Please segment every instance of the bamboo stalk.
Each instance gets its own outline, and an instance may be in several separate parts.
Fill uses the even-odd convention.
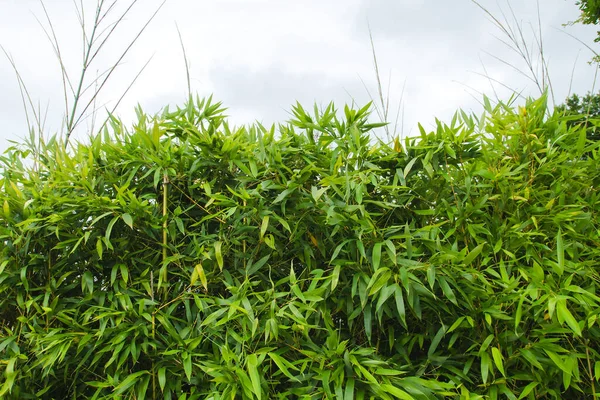
[[[167,217],[168,209],[167,205],[168,197],[168,186],[169,181],[167,173],[164,173],[163,178],[163,187],[162,210],[163,223],[162,228],[162,262],[163,266],[167,257],[167,240],[168,236],[167,234],[168,224]],[[156,369],[154,359],[152,361],[152,398],[156,400]],[[156,308],[152,314],[152,331],[151,335],[153,340],[155,339],[156,331],[156,322],[155,318],[156,312],[161,308]],[[151,287],[151,298],[153,302],[155,300],[153,271],[150,271]],[[166,267],[161,281],[164,283],[168,279]]]
[[[167,215],[168,185],[169,181],[166,172],[163,177],[163,215],[162,213],[163,218],[163,222],[162,253],[162,258],[163,264],[167,257],[167,230],[168,226]],[[164,281],[166,281],[166,268],[165,271],[165,277]]]
[[[152,364],[151,371],[152,369],[152,399],[154,400],[156,395],[156,375],[154,357],[153,357],[151,362]],[[154,304],[154,279],[153,272],[151,269],[150,274],[151,300]],[[155,313],[156,312],[152,312],[152,326],[151,337],[154,342],[156,332]]]

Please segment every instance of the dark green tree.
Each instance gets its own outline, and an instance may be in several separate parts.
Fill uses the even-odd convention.
[[[586,25],[598,25],[600,21],[600,0],[579,0],[575,2],[579,8],[581,13],[579,17],[574,21],[569,24],[580,23]],[[600,62],[600,56],[597,52],[590,48],[593,52],[594,56],[591,61],[594,62]],[[597,37],[593,40],[596,42],[600,42],[600,31],[597,31]]]
[[[596,119],[600,117],[600,92],[595,94],[588,92],[585,96],[581,96],[574,94],[567,98],[564,103],[556,107],[556,110],[565,114],[565,116],[570,117],[567,123],[569,126],[584,125],[587,130],[587,138],[591,140],[600,140],[600,131]],[[596,5],[596,0],[592,2]]]
[[[576,3],[581,11],[580,17],[574,22],[580,22],[584,24],[597,25],[600,19],[600,0],[581,0],[576,2]],[[595,39],[596,42],[600,41],[600,31],[599,33],[599,37]]]

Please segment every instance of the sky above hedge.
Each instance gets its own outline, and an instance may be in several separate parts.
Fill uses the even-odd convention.
[[[150,56],[154,58],[121,104],[119,114],[125,121],[132,120],[134,107],[138,102],[147,112],[154,112],[168,104],[183,104],[187,89],[184,63],[175,23],[179,26],[190,63],[192,91],[204,96],[212,93],[228,107],[231,122],[242,123],[258,120],[266,124],[287,119],[290,106],[297,100],[306,105],[336,101],[339,105],[353,101],[363,104],[377,91],[368,31],[370,25],[379,62],[382,83],[387,88],[390,77],[390,106],[395,114],[404,87],[403,112],[398,131],[404,135],[415,134],[417,121],[430,126],[435,118],[448,119],[458,107],[479,112],[480,91],[494,97],[487,75],[495,81],[494,87],[499,97],[505,100],[510,93],[502,84],[531,95],[537,94],[534,86],[510,66],[496,59],[500,58],[520,69],[526,68],[521,59],[497,39],[506,40],[480,9],[471,1],[421,0],[268,1],[264,0],[221,0],[217,2],[186,0],[167,0],[163,8],[106,87],[98,103],[112,105]],[[49,104],[46,132],[56,132],[60,127],[60,118],[64,111],[59,67],[50,45],[35,18],[43,19],[42,9],[38,0],[5,0],[0,7],[0,43],[15,60],[34,100],[39,101],[43,110]],[[573,20],[579,15],[573,0],[543,0],[540,12],[545,51],[549,61],[556,102],[561,103],[570,91],[581,93],[592,89],[595,69],[587,64],[592,54],[566,32],[593,46],[594,28],[580,26],[562,27],[563,23]],[[27,131],[18,85],[8,60],[3,55],[0,60],[0,151],[8,146],[8,141],[23,137]],[[56,30],[67,65],[74,75],[78,70],[81,37],[73,3],[47,1],[47,8]],[[145,0],[138,4],[99,60],[99,71],[115,58],[161,1]],[[535,1],[511,1],[511,5],[532,45],[534,40],[530,24],[537,28],[537,7]],[[501,9],[510,17],[507,3],[483,0],[481,4],[501,18]],[[83,137],[85,122],[76,136]]]

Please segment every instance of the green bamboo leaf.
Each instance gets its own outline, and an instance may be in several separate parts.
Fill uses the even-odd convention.
[[[176,217],[172,220],[174,220],[178,229],[180,233],[185,235],[185,228],[183,224],[183,222],[180,217]]]
[[[332,275],[331,287],[331,291],[334,291],[337,286],[339,281],[340,271],[340,265],[336,265],[334,268]]]
[[[566,365],[564,361],[559,355],[552,351],[545,349],[544,350],[549,357],[559,369],[566,373],[570,374],[571,372],[570,368]]]
[[[232,161],[248,176],[252,176],[252,174],[250,170],[241,160],[237,159]]]
[[[160,367],[158,371],[158,376],[159,386],[162,392],[163,391],[164,393],[164,389],[166,384],[166,368],[164,367]]]
[[[263,257],[255,263],[252,262],[252,260],[248,263],[247,270],[247,275],[249,276],[253,274],[257,271],[258,271],[264,266],[271,256],[272,255],[268,254],[267,255]]]
[[[323,194],[327,191],[328,187],[324,187],[320,189],[316,189],[318,188],[314,186],[312,186],[311,190],[311,194],[315,202],[319,202],[318,201]]]
[[[104,213],[97,217],[93,219],[91,223],[90,222],[90,227],[95,225],[98,221],[105,217],[109,215],[111,215],[114,213],[111,211]]]
[[[125,284],[126,285],[127,285],[129,276],[129,271],[126,265],[124,264],[120,264],[120,268],[121,276]]]
[[[353,362],[354,366],[359,369],[361,375],[370,383],[377,386],[379,385],[379,380],[373,376],[370,372],[357,361],[355,357],[353,357]],[[360,395],[361,391],[359,388],[358,395]],[[355,363],[354,361],[355,359],[356,361]]]
[[[296,187],[292,187],[284,190],[277,196],[273,202],[273,204],[276,204],[281,202],[285,199],[292,193],[296,190]]]
[[[277,366],[282,372],[283,374],[289,378],[289,379],[294,380],[299,382],[299,379],[293,375],[289,372],[289,369],[292,369],[297,370],[297,368],[286,360],[277,354],[273,352],[269,352],[268,354],[270,358],[274,361]]]
[[[388,253],[388,255],[392,261],[394,265],[397,265],[397,253],[396,248],[392,241],[388,239],[384,242],[386,245],[386,249]]]
[[[437,280],[446,298],[455,305],[458,305],[454,292],[450,286],[445,278],[446,277],[440,276]]]
[[[422,163],[423,163],[423,167],[427,173],[430,178],[433,178],[434,174],[433,166],[432,166],[431,162],[423,160]]]
[[[372,257],[373,267],[376,272],[378,270],[381,260],[381,253],[382,243],[380,242],[375,244],[373,248]]]
[[[406,320],[406,316],[404,300],[402,290],[398,284],[394,284],[394,288],[395,290],[394,292],[397,309],[402,324],[405,328],[407,327]]]
[[[90,294],[93,293],[94,283],[94,278],[91,272],[90,271],[86,271],[82,276],[82,290],[83,292],[86,288],[88,289]]]
[[[218,266],[221,271],[223,270],[224,262],[222,252],[222,241],[218,241],[214,243],[215,254],[217,261]]]
[[[480,367],[482,380],[485,385],[487,382],[488,377],[491,364],[491,361],[489,356],[487,352],[484,352],[480,354]]]
[[[121,217],[127,226],[128,225],[132,230],[133,228],[133,219],[131,215],[127,213],[123,214],[122,213]]]
[[[358,183],[356,188],[355,195],[355,200],[358,205],[362,204],[363,200],[363,194],[364,186],[362,183]]]
[[[102,260],[103,250],[102,241],[100,237],[99,236],[96,242],[96,249],[98,256],[99,260]]]
[[[289,273],[290,280],[290,284],[295,285],[297,281],[297,280],[294,268],[293,261],[293,259],[290,268],[290,275]]]
[[[253,388],[252,383],[248,375],[245,371],[240,368],[236,368],[235,370],[240,382],[241,382],[242,386],[242,387],[247,398],[253,398],[252,393],[253,395]]]
[[[388,268],[384,267],[376,271],[373,275],[368,285],[367,284],[367,289],[371,288],[367,295],[371,296],[378,292],[379,290],[389,282],[391,276],[391,272]]]
[[[470,265],[474,260],[481,252],[485,244],[482,243],[474,248],[474,249],[470,251],[464,259],[464,261],[463,261],[465,265]]]
[[[258,168],[256,162],[252,159],[250,159],[249,162],[250,169],[252,176],[256,178],[258,174]]]
[[[520,297],[515,315],[515,321],[514,325],[515,331],[516,332],[522,317],[522,306],[525,299],[524,295]]]
[[[532,382],[525,386],[525,387],[518,398],[518,400],[520,400],[526,398],[539,384],[539,382]]]
[[[503,243],[502,238],[500,238],[496,243],[493,250],[494,252],[494,254],[496,254],[502,249]]]
[[[445,143],[444,148],[450,157],[456,159],[456,154],[454,150],[449,144],[446,144]]]
[[[218,309],[212,313],[202,321],[201,326],[208,326],[212,324],[220,317],[228,311],[228,308],[222,308]]]
[[[143,370],[144,371],[139,371],[131,374],[126,377],[122,382],[115,387],[113,392],[116,397],[122,394],[126,391],[131,387],[136,384],[141,376],[149,374],[149,371]]]
[[[118,221],[119,217],[117,216],[116,216],[112,218],[107,227],[107,229],[105,233],[105,239],[107,243],[110,243],[110,238],[114,224]]]
[[[490,334],[491,335],[488,335],[482,344],[480,348],[479,353],[480,355],[484,353],[482,352],[485,352],[493,340],[494,339],[494,335]]]
[[[335,397],[333,398],[339,399],[343,399],[344,397],[344,393],[342,383],[343,385],[343,381],[339,380],[339,381],[335,383],[335,389],[334,387],[335,393]]]
[[[207,281],[207,279],[202,263],[198,263],[195,267],[195,271],[197,275],[197,276],[200,280],[202,285],[206,291],[208,290]],[[192,286],[195,282],[191,282]]]
[[[372,325],[372,310],[370,304],[367,304],[363,311],[363,318],[365,334],[369,342],[370,343],[371,343],[373,323]]]
[[[456,329],[461,325],[465,318],[464,316],[460,317],[451,325],[447,332],[448,334],[455,330]]]
[[[436,268],[434,265],[430,265],[427,270],[427,280],[432,291],[433,291],[436,280]]]
[[[513,390],[509,389],[505,383],[501,383],[496,386],[498,390],[498,392],[506,396],[507,399],[512,400],[518,400],[514,393],[513,394]],[[492,394],[489,396],[497,399],[497,394],[496,397]]]
[[[145,376],[140,384],[137,385],[137,389],[136,394],[138,399],[144,399],[147,397],[146,395],[150,380],[150,376]]]
[[[413,400],[415,399],[411,395],[404,391],[390,384],[382,384],[380,387],[384,392],[392,395],[396,397],[397,398],[405,400]]]
[[[259,400],[261,399],[262,391],[260,381],[260,376],[258,370],[258,362],[257,358],[255,354],[250,354],[247,358],[247,364],[248,372],[252,385],[253,392]]]
[[[418,159],[419,158],[413,158],[408,162],[403,171],[403,174],[405,178],[408,178],[408,174],[409,174],[413,166]]]
[[[153,185],[154,189],[157,189],[162,177],[162,169],[161,167],[157,167],[154,173],[153,180]]]
[[[577,321],[571,313],[566,306],[566,301],[558,301],[556,308],[557,315],[559,319],[565,321],[574,333],[578,336],[582,336],[582,331]]]
[[[0,389],[0,396],[4,396],[7,392],[10,393],[12,389],[17,373],[15,371],[15,365],[18,357],[11,357],[6,364],[4,374],[5,378],[4,383]]]
[[[206,194],[206,195],[210,197],[212,194],[212,190],[209,182],[204,182],[203,184],[203,188]]]
[[[182,355],[183,362],[184,372],[189,382],[191,380],[192,372],[192,357],[187,352],[183,352]]]
[[[551,319],[553,317],[555,309],[556,309],[557,299],[556,297],[551,297],[548,301],[548,317]]]
[[[279,339],[279,326],[277,320],[273,318],[271,318],[267,320],[267,322],[266,326],[268,327],[269,331],[277,341],[278,337]]]
[[[413,250],[412,245],[412,238],[410,230],[408,223],[406,223],[404,227],[404,234],[406,238],[406,242],[405,242],[407,254],[407,259],[412,259]]]
[[[4,200],[3,207],[4,216],[7,218],[10,218],[10,208],[9,204],[7,200]]]
[[[538,358],[531,350],[527,349],[521,349],[520,352],[527,361],[532,365],[542,370],[544,369],[540,362],[539,362]]]
[[[500,350],[496,347],[492,347],[492,355],[494,362],[495,365],[502,374],[504,376],[506,376],[504,369],[504,360]]]
[[[155,122],[152,129],[152,142],[157,150],[160,146],[160,138],[162,134],[162,133],[157,122]]]
[[[354,389],[355,383],[353,378],[349,378],[346,383],[346,385],[344,393],[344,400],[354,400]]]
[[[446,332],[445,326],[442,325],[439,329],[432,341],[428,351],[428,358],[431,358],[434,354],[441,340],[444,336]]]
[[[565,390],[566,390],[570,387],[572,379],[574,369],[578,367],[576,367],[577,362],[577,358],[572,357],[569,357],[565,358],[565,364],[567,367],[569,371],[562,374],[563,380],[563,385]]]
[[[375,374],[379,375],[390,376],[395,376],[402,375],[406,374],[406,371],[403,371],[386,368],[378,368],[375,370]]]
[[[349,240],[345,240],[338,245],[335,249],[331,257],[330,262],[331,263],[336,259],[340,252],[347,243],[351,241],[350,238]]]
[[[376,305],[375,311],[378,312],[385,302],[395,293],[395,289],[394,285],[384,285],[381,290],[380,293],[379,298]]]
[[[118,272],[118,269],[119,265],[117,264],[115,264],[111,270],[111,276],[110,281],[111,285],[113,285],[115,284]]]
[[[288,222],[286,220],[276,216],[277,221],[281,223],[284,228],[290,233],[292,232]]]
[[[260,231],[260,237],[263,238],[268,228],[269,224],[269,216],[267,215],[263,217],[261,226]]]
[[[275,240],[273,235],[272,234],[268,234],[264,237],[264,241],[267,246],[274,250],[277,250],[275,244]]]
[[[560,227],[556,238],[557,263],[559,275],[561,275],[564,271],[564,247],[561,230]]]
[[[306,297],[305,299],[304,295],[300,289],[297,285],[292,285],[292,291],[302,302],[306,302]]]

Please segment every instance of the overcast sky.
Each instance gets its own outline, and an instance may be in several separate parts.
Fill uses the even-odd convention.
[[[508,40],[485,13],[470,0],[219,0],[168,0],[104,88],[97,105],[112,107],[146,61],[153,58],[118,108],[118,115],[128,122],[132,121],[137,102],[149,113],[155,113],[165,106],[183,104],[187,90],[185,66],[176,28],[178,24],[189,59],[192,91],[202,96],[212,94],[225,105],[234,125],[258,120],[265,124],[287,120],[291,105],[298,101],[309,107],[315,102],[326,105],[332,99],[339,108],[354,100],[361,106],[376,94],[376,82],[369,35],[370,26],[384,89],[390,88],[390,102],[394,120],[404,86],[402,125],[397,128],[400,135],[415,134],[417,121],[430,128],[436,117],[447,121],[457,109],[479,112],[481,93],[506,100],[510,94],[503,84],[530,96],[539,94],[534,84],[516,70],[527,71],[527,64],[501,41]],[[59,132],[65,110],[58,62],[37,18],[47,27],[39,0],[0,0],[0,43],[15,62],[32,98],[43,110],[48,106],[46,133]],[[583,94],[594,86],[595,68],[587,64],[592,55],[574,36],[594,48],[595,27],[561,26],[579,16],[574,0],[544,0],[539,2],[543,47],[548,62],[556,102],[561,103],[570,91]],[[27,125],[15,74],[7,58],[0,52],[0,150],[27,134]],[[66,67],[75,82],[81,67],[81,30],[72,0],[46,0],[46,6],[59,40]],[[142,0],[136,5],[93,64],[90,79],[113,62],[160,3],[160,0]],[[534,30],[538,31],[538,9],[536,0],[512,0],[511,5],[537,63]],[[480,4],[502,21],[504,12],[513,28],[517,29],[506,1],[481,0]],[[83,0],[88,17],[92,17],[96,1]],[[89,126],[86,121],[76,135],[83,138]],[[107,22],[114,20],[123,8],[116,8]],[[126,6],[130,0],[119,0],[117,5]]]

